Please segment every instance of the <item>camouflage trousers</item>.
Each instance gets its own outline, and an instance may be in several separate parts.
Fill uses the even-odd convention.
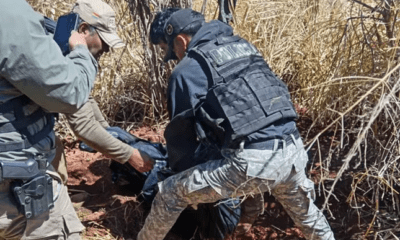
[[[159,184],[159,192],[154,199],[151,210],[142,229],[139,233],[137,240],[162,240],[172,227],[183,210],[190,205],[195,205],[199,203],[211,203],[226,198],[259,194],[268,191],[282,204],[286,211],[303,233],[307,239],[330,240],[334,239],[333,233],[323,213],[314,205],[315,195],[313,182],[306,178],[304,169],[308,159],[301,139],[296,139],[292,136],[294,142],[286,147],[286,143],[278,143],[283,140],[276,139],[274,150],[236,149],[226,149],[222,151],[224,159],[218,160],[212,160],[194,167],[168,178]]]

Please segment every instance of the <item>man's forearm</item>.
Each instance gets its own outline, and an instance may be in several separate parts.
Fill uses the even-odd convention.
[[[77,137],[83,141],[92,148],[121,163],[127,162],[133,153],[134,149],[128,145],[110,135],[100,124],[95,118],[91,102],[89,101],[82,106],[79,110],[72,114],[66,114],[67,119],[70,126],[73,131]]]

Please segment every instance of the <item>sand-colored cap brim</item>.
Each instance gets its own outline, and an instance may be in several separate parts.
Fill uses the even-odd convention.
[[[108,44],[111,48],[120,48],[125,46],[124,42],[120,39],[116,33],[107,33],[100,30],[97,30],[98,33],[103,41]]]

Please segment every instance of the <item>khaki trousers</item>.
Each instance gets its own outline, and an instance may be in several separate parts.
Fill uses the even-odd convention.
[[[65,185],[67,178],[66,164],[61,141],[57,138],[57,154],[52,164],[56,167],[50,166],[48,172],[53,178],[53,194],[57,199],[54,207],[48,212],[42,214],[32,219],[26,219],[24,215],[19,212],[15,200],[10,191],[10,181],[7,180],[0,184],[0,239],[13,240],[25,239],[58,240],[76,240],[81,239],[80,234],[84,227],[81,223],[73,207],[69,197],[66,185]],[[56,172],[60,170],[60,174]]]

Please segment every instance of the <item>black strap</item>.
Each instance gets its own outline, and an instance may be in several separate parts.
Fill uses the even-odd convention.
[[[7,143],[0,143],[0,152],[12,151],[30,148],[30,147],[34,145],[47,136],[53,131],[54,122],[55,122],[54,118],[52,114],[47,114],[46,117],[47,122],[43,128],[38,132],[33,135],[30,134],[27,128],[28,127],[25,127],[21,129],[16,130],[12,124],[13,123],[7,123],[0,127],[9,130],[9,132],[12,132],[12,128],[14,129],[13,131],[17,131],[21,133],[27,137],[23,141]],[[26,122],[30,122],[29,120]]]
[[[38,121],[39,120],[45,116],[46,114],[42,109],[38,109],[33,113],[32,114],[25,117],[20,117],[13,121],[7,122],[9,123],[0,124],[0,133],[4,133],[13,132],[23,129],[27,127],[31,124]]]
[[[56,25],[56,21],[52,20],[52,19],[45,16],[44,17],[44,26],[45,26],[44,28],[47,35],[51,34],[49,33],[53,34],[55,33]]]
[[[29,99],[26,95],[22,95],[18,97],[17,97],[0,104],[0,114],[6,114],[12,112],[17,108],[20,109],[22,108],[32,101],[33,100]]]

